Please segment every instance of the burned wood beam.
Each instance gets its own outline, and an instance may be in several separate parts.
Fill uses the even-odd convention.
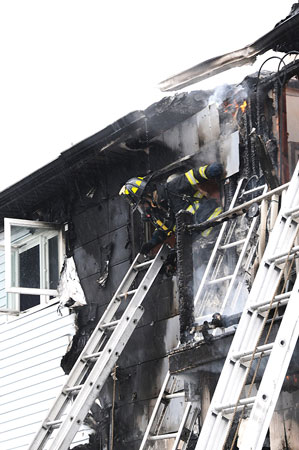
[[[193,283],[193,271],[192,248],[192,237],[190,233],[186,233],[185,226],[193,223],[193,216],[191,213],[184,211],[180,211],[176,217],[176,230],[177,252],[177,272],[178,282],[179,304],[180,332],[180,342],[185,343],[191,340],[194,337],[190,334],[194,321],[194,306]]]
[[[256,134],[255,131],[252,134],[255,140],[255,145],[260,164],[263,172],[265,176],[266,181],[272,190],[278,187],[279,183],[276,173],[265,145],[263,140],[261,136]]]

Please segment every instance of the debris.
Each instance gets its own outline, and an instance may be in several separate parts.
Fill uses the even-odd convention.
[[[75,263],[73,257],[65,258],[65,259],[61,273],[59,283],[57,289],[58,293],[58,297],[60,301],[60,307],[65,307],[73,308],[82,306],[86,305],[85,295],[81,286],[79,278],[76,269]]]
[[[107,282],[108,277],[109,275],[109,271],[110,261],[113,249],[113,245],[114,244],[110,243],[109,244],[102,248],[101,249],[102,255],[103,255],[105,259],[103,264],[102,264],[104,267],[99,278],[97,279],[97,283],[98,283],[100,287],[104,288]]]

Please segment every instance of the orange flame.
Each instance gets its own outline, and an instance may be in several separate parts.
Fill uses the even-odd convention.
[[[234,99],[234,103],[229,104],[225,104],[225,108],[224,112],[226,113],[229,112],[230,109],[235,108],[235,112],[232,114],[235,118],[235,116],[239,108],[241,109],[242,113],[244,113],[247,106],[247,103],[245,99],[241,106]]]
[[[242,112],[243,114],[246,108],[247,104],[246,100],[245,99],[242,105],[240,105],[240,108]]]

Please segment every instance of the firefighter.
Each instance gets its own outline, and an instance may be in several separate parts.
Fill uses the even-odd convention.
[[[199,223],[217,216],[222,212],[222,208],[214,198],[209,198],[206,192],[199,187],[208,180],[219,180],[223,174],[223,166],[219,163],[214,163],[198,167],[175,177],[163,184],[151,182],[147,177],[136,177],[129,179],[118,194],[125,197],[134,209],[138,208],[144,220],[153,222],[155,230],[150,240],[142,245],[141,253],[146,255],[157,245],[163,243],[175,230],[175,225],[176,221],[175,216],[180,210],[187,210],[195,216],[195,222]],[[210,234],[211,228],[202,232],[202,236],[206,237]]]

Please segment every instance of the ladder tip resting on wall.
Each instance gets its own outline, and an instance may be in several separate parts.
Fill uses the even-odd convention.
[[[196,450],[221,450],[229,437],[232,442],[237,441],[239,426],[233,434],[232,428],[233,420],[238,419],[239,425],[246,412],[249,417],[246,421],[239,446],[240,450],[261,450],[275,407],[299,334],[299,278],[297,273],[295,284],[287,283],[293,270],[293,263],[299,251],[296,241],[298,237],[299,199],[299,162],[283,199],[281,208],[270,237],[240,320],[215,391],[196,446]],[[255,396],[251,396],[258,368],[261,372],[261,380]],[[273,328],[278,306],[285,305],[281,320],[277,320]],[[286,291],[287,285],[290,290]]]
[[[69,375],[65,384],[30,445],[29,450],[67,450],[89,411],[93,403],[97,398],[106,380],[112,371],[119,357],[143,314],[143,308],[142,303],[166,259],[169,251],[168,247],[164,244],[153,259],[148,261],[142,255],[138,254],[132,264],[110,302]],[[130,289],[138,273],[146,269],[146,272],[136,289]],[[129,302],[127,307],[122,312],[120,306],[124,298]],[[116,313],[121,318],[115,318]]]

